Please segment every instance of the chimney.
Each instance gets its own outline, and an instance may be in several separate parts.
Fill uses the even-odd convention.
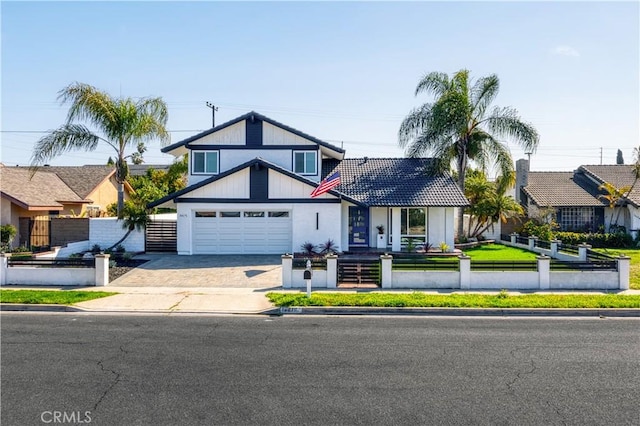
[[[521,192],[522,188],[528,185],[529,163],[528,159],[520,159],[516,161],[516,183],[515,194],[516,200],[520,203],[522,203],[521,196]]]

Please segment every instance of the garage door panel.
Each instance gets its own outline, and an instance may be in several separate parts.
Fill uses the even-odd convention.
[[[291,251],[292,229],[290,217],[270,217],[268,213],[261,217],[244,217],[243,212],[240,217],[193,217],[193,253],[198,254],[277,254]],[[255,212],[257,208],[250,211]]]

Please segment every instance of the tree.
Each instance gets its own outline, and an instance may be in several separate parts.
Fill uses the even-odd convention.
[[[163,197],[186,187],[186,174],[188,171],[188,159],[186,155],[181,159],[176,161],[170,165],[167,171],[153,169],[149,168],[143,176],[133,176],[128,179],[135,192],[131,197],[142,205],[146,205]]]
[[[614,208],[619,207],[616,214],[616,218],[614,222],[610,223],[609,230],[610,231],[612,226],[617,226],[619,218],[620,213],[620,209],[626,205],[627,198],[633,186],[626,186],[619,188],[608,182],[605,182],[599,185],[598,189],[606,191],[606,194],[598,195],[598,199],[601,199],[607,201],[611,209],[616,209]]]
[[[513,171],[513,162],[507,145],[499,139],[508,138],[530,152],[535,152],[539,141],[538,133],[532,125],[521,120],[516,110],[511,107],[494,107],[489,113],[489,108],[499,92],[499,78],[494,74],[480,78],[472,84],[469,80],[469,70],[461,70],[452,75],[451,80],[445,73],[433,72],[426,74],[419,82],[415,91],[416,96],[423,92],[436,96],[433,103],[426,103],[410,112],[403,121],[399,130],[399,143],[409,157],[418,157],[427,154],[434,156],[441,171],[448,170],[452,164],[456,165],[459,186],[464,191],[467,171],[470,161],[474,162],[484,171],[492,164],[497,166],[502,176],[509,176]],[[458,235],[463,236],[463,209],[458,210]]]
[[[617,151],[616,164],[621,165],[625,164],[624,163],[623,154],[621,150],[619,148]]]
[[[31,160],[31,167],[34,171],[40,165],[50,159],[68,151],[77,150],[94,151],[101,142],[113,148],[115,152],[116,180],[118,184],[118,217],[123,218],[124,198],[124,183],[128,176],[127,158],[132,157],[126,154],[126,149],[132,145],[137,144],[137,151],[141,156],[140,143],[144,149],[145,142],[158,138],[164,145],[170,139],[166,126],[168,116],[166,103],[159,97],[151,97],[134,100],[130,98],[115,98],[87,84],[75,82],[60,91],[58,97],[61,104],[70,103],[66,122],[59,128],[51,131],[37,142]],[[80,122],[90,123],[97,131],[92,131]],[[133,160],[137,158],[134,153]]]
[[[145,228],[150,221],[149,215],[145,207],[131,201],[126,201],[123,211],[123,228],[128,230],[127,231],[124,236],[110,247],[106,250],[111,250],[124,242],[134,229],[141,230]]]
[[[512,180],[512,174],[505,177],[500,176],[493,182],[488,181],[485,174],[481,171],[473,170],[469,170],[469,175],[465,191],[465,195],[470,202],[469,213],[469,229],[468,233],[469,237],[479,237],[497,222],[506,223],[509,218],[521,216],[524,212],[523,208],[513,197],[504,195]]]

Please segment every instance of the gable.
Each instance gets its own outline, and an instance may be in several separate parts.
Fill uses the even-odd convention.
[[[257,158],[232,169],[207,179],[149,204],[149,208],[161,206],[171,202],[179,203],[183,202],[200,203],[213,202],[217,203],[232,202],[253,202],[276,203],[286,202],[299,203],[307,203],[340,202],[341,198],[359,205],[362,204],[348,196],[331,191],[318,197],[311,198],[311,194],[318,185],[318,183],[293,173],[279,166],[262,159]]]
[[[163,148],[160,151],[178,156],[187,153],[189,149],[196,147],[203,149],[239,149],[243,147],[281,149],[301,147],[320,147],[324,155],[336,158],[342,159],[344,155],[344,150],[328,143],[252,111],[235,119]]]

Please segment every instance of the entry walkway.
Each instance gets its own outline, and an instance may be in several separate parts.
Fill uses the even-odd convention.
[[[181,256],[173,254],[146,254],[139,257],[151,260],[111,282],[106,289],[113,287],[172,287],[247,288],[268,288],[281,287],[281,257],[277,255],[203,255]]]

